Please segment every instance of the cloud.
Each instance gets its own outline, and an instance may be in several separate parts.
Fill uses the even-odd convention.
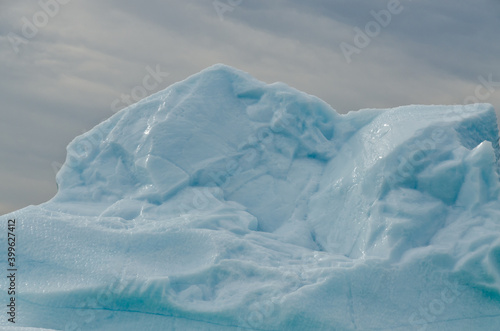
[[[150,94],[220,61],[239,68],[266,82],[282,81],[296,88],[318,96],[341,112],[370,107],[389,107],[412,103],[435,104],[462,103],[467,96],[474,95],[482,77],[492,76],[495,81],[500,81],[498,22],[500,4],[493,0],[479,0],[473,3],[447,0],[441,2],[400,0],[404,9],[392,19],[348,65],[339,45],[343,42],[353,44],[356,26],[362,29],[375,17],[369,12],[387,9],[388,1],[352,1],[244,0],[220,17],[211,1],[148,1],[147,5],[129,0],[93,1],[71,1],[61,6],[33,38],[24,38],[29,42],[18,45],[20,52],[15,53],[9,35],[23,36],[23,24],[42,10],[38,2],[0,2],[0,95],[2,100],[0,128],[0,173],[4,181],[0,190],[1,212],[29,204],[40,203],[50,198],[55,190],[53,163],[62,163],[65,157],[65,147],[70,140],[113,114],[113,102],[142,84],[149,66],[170,73]],[[500,110],[500,93],[496,90],[483,101],[491,102]],[[31,189],[25,185],[36,182]]]

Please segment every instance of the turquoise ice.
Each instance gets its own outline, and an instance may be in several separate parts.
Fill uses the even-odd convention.
[[[58,192],[52,200],[0,217],[1,233],[7,234],[7,220],[16,218],[16,249],[18,265],[16,329],[3,314],[0,324],[10,330],[225,330],[500,330],[500,191],[498,169],[500,153],[497,120],[493,108],[487,104],[451,106],[407,106],[391,109],[366,109],[341,115],[321,100],[280,83],[266,84],[243,72],[224,65],[216,65],[124,109],[69,144],[65,163],[57,175]],[[10,298],[2,288],[0,300],[4,308]],[[7,257],[0,259],[0,270],[7,270]]]

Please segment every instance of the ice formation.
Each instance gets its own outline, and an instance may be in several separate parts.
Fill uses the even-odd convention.
[[[217,64],[123,110],[76,139],[67,148],[67,160],[57,175],[58,193],[51,201],[1,216],[2,233],[7,233],[7,219],[16,219],[17,293],[16,327],[62,330],[405,330],[500,330],[500,211],[498,166],[500,153],[495,113],[491,105],[441,106],[408,106],[391,109],[367,109],[340,115],[322,100],[279,83],[267,85],[236,69]],[[4,308],[10,297],[3,289],[0,298]],[[4,313],[0,325],[12,328]],[[6,257],[0,261],[2,270],[7,270]]]

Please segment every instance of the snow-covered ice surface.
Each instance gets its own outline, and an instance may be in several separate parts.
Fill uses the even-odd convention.
[[[500,330],[500,211],[498,165],[500,153],[495,113],[490,105],[444,106],[408,106],[391,109],[367,109],[339,116],[327,103],[280,83],[267,85],[242,72],[223,65],[216,65],[124,109],[68,145],[66,162],[57,175],[58,193],[51,201],[0,217],[1,233],[7,234],[7,219],[16,218],[17,288],[17,327],[59,330],[451,330]],[[0,301],[4,307],[8,300],[3,277]],[[0,325],[13,327],[3,313]],[[7,270],[7,257],[0,259],[1,270]]]

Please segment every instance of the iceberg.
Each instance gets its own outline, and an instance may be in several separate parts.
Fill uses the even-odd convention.
[[[119,112],[68,144],[66,161],[56,176],[59,191],[50,201],[0,216],[5,253],[0,263],[4,276],[0,298],[4,311],[0,324],[5,330],[301,330],[500,330],[500,231],[499,138],[495,112],[490,104],[443,106],[405,106],[392,109],[365,109],[340,115],[322,100],[280,83],[266,84],[237,69],[218,64],[208,68]],[[8,307],[14,298],[15,308]]]

